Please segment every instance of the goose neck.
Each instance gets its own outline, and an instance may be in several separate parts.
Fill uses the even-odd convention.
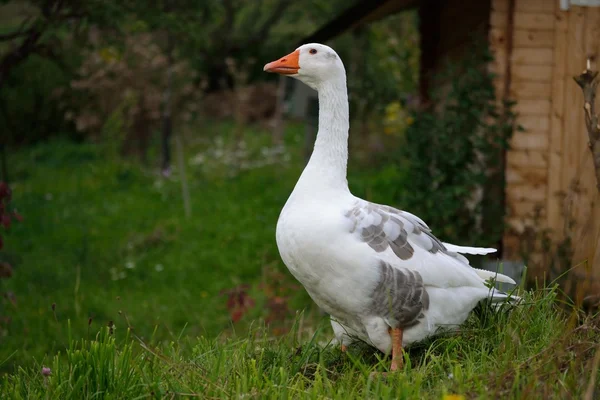
[[[321,85],[318,91],[319,107],[318,131],[312,155],[305,171],[312,175],[316,174],[321,181],[331,187],[347,188],[348,133],[349,129],[349,107],[345,77],[337,81],[333,80]]]

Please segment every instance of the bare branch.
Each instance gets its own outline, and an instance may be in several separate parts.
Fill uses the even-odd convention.
[[[73,19],[81,19],[85,15],[67,7],[67,0],[45,0],[40,6],[40,13],[36,15],[32,22],[33,15],[24,19],[17,31],[4,35],[0,35],[0,41],[4,41],[21,38],[17,46],[6,53],[0,58],[0,88],[10,71],[10,70],[26,59],[30,54],[35,53],[48,56],[53,54],[50,46],[46,44],[41,44],[40,41],[44,33],[54,25],[58,23]]]
[[[28,55],[37,50],[38,42],[41,36],[41,32],[33,29],[17,48],[4,56],[0,61],[0,88],[2,85],[4,80],[11,69],[25,59]]]
[[[29,23],[33,17],[28,15],[21,23],[18,29],[10,33],[0,35],[0,41],[6,41],[15,39],[20,37],[27,36],[33,30],[33,26],[29,26],[29,29],[24,29]]]
[[[228,50],[231,44],[231,35],[227,33],[233,32],[234,28],[235,14],[235,7],[232,0],[223,0],[223,6],[225,10],[225,16],[223,24],[217,29],[217,33],[220,38],[223,42],[223,48],[226,52]]]
[[[259,42],[263,40],[268,34],[272,27],[281,17],[288,7],[292,4],[292,0],[280,0],[276,7],[274,9],[269,17],[264,21],[262,25],[254,35],[249,41],[249,43],[254,44]]]
[[[8,41],[22,37],[29,35],[31,33],[31,29],[27,29],[29,30],[21,31],[17,31],[5,34],[0,34],[0,41]]]
[[[587,67],[580,75],[574,77],[575,82],[582,88],[584,99],[584,113],[585,123],[588,133],[589,143],[589,147],[592,154],[597,182],[597,188],[600,193],[600,127],[598,115],[595,111],[595,100],[598,83],[597,77],[599,72],[590,70],[590,61],[588,58]]]

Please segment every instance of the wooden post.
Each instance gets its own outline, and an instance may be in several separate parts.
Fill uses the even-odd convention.
[[[588,133],[589,142],[588,145],[592,155],[595,171],[598,192],[600,192],[600,127],[599,118],[595,111],[595,99],[598,82],[597,78],[598,72],[590,70],[590,59],[588,59],[586,69],[579,75],[574,77],[575,82],[582,88],[584,99],[584,113],[585,123]]]
[[[427,104],[429,100],[431,81],[431,75],[437,63],[437,56],[441,33],[440,12],[441,4],[440,0],[424,0],[419,3],[419,26],[421,55],[420,64],[420,86],[419,88],[421,104]]]
[[[182,195],[185,215],[188,220],[191,216],[191,204],[189,187],[185,169],[185,155],[184,151],[182,134],[180,133],[175,137],[178,166],[181,181]]]
[[[167,59],[168,61],[166,75],[167,73],[167,83],[163,95],[163,113],[162,117],[163,121],[161,140],[162,156],[162,174],[166,176],[170,175],[171,154],[170,143],[170,139],[172,135],[172,92],[173,70],[173,51],[174,45],[171,33],[167,31]]]

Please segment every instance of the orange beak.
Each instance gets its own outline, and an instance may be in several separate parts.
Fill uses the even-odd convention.
[[[276,73],[284,75],[290,75],[297,74],[300,68],[299,65],[299,56],[300,54],[298,50],[295,51],[280,59],[269,63],[264,66],[264,71],[272,73]]]

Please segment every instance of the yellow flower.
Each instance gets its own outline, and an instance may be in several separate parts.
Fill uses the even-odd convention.
[[[463,395],[453,394],[447,394],[443,396],[442,400],[465,400],[465,398]]]
[[[105,47],[99,50],[99,55],[105,62],[109,63],[113,61],[116,61],[118,57],[118,53],[117,52],[114,48],[109,47]]]

